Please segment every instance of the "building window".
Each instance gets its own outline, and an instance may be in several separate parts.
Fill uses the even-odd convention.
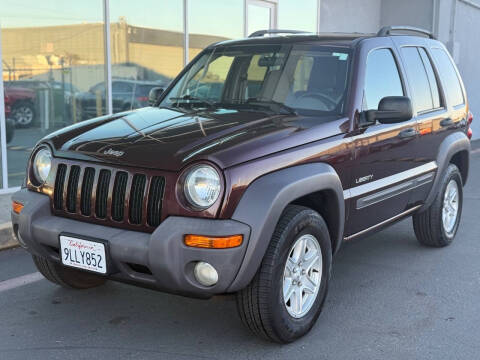
[[[57,0],[42,2],[31,0],[25,0],[20,2],[9,2],[8,6],[2,6],[0,17],[2,36],[3,74],[5,93],[10,110],[7,117],[16,123],[15,136],[8,145],[8,173],[9,187],[20,186],[25,175],[25,166],[31,150],[38,140],[54,130],[105,113],[104,30],[102,7],[102,0],[84,0],[80,2],[68,2]]]

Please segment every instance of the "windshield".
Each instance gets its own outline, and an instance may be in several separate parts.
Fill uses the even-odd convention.
[[[350,49],[298,44],[300,45],[242,45],[218,47],[204,52],[166,95],[160,105],[167,107],[237,107],[245,109],[266,110],[282,113],[282,112],[307,114],[342,114],[345,101],[350,60]]]

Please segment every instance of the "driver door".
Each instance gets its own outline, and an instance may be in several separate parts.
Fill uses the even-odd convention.
[[[363,126],[356,124],[357,128],[352,135],[354,147],[354,165],[352,171],[353,176],[351,187],[345,193],[346,200],[350,202],[350,211],[345,234],[348,238],[362,233],[383,222],[393,218],[405,211],[409,200],[408,181],[409,172],[417,166],[415,160],[416,154],[417,128],[416,119],[412,119],[394,124],[382,124],[378,123],[368,126]],[[366,69],[364,82],[362,110],[376,110],[381,99],[387,96],[408,96],[407,89],[402,79],[400,71],[401,67],[396,55],[396,51],[393,47],[366,49],[364,56]]]

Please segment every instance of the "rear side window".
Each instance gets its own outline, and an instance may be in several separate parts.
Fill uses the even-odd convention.
[[[429,80],[430,87],[432,95],[433,105],[434,108],[440,108],[442,104],[440,96],[439,88],[437,80],[431,61],[424,48],[418,48],[420,54]]]
[[[401,51],[406,67],[406,71],[413,94],[413,100],[417,112],[423,112],[438,108],[440,107],[440,101],[438,89],[434,73],[427,55],[423,49],[415,47],[403,47]],[[424,57],[421,56],[422,50]]]
[[[432,51],[433,57],[436,64],[439,75],[442,82],[445,93],[448,100],[452,106],[460,105],[465,103],[463,93],[459,79],[453,63],[447,53],[443,49],[439,48],[433,48]]]
[[[366,73],[363,102],[363,110],[373,110],[378,109],[378,104],[383,97],[390,96],[403,96],[404,94],[401,80],[399,74],[396,62],[390,49],[379,49],[373,51],[368,55],[366,69]]]

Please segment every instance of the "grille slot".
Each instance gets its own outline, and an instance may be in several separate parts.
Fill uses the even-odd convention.
[[[146,176],[141,174],[135,174],[133,177],[131,189],[130,193],[129,216],[130,223],[135,224],[141,224],[142,218],[142,211],[146,181]]]
[[[66,216],[77,220],[115,227],[131,229],[138,231],[152,232],[161,222],[164,193],[166,186],[165,176],[147,173],[143,171],[134,171],[92,164],[87,165],[69,160],[64,160],[54,165],[56,170],[53,193],[51,197],[52,209],[55,215]]]
[[[121,171],[123,172],[117,172],[114,185],[112,197],[112,219],[116,221],[122,221],[124,217],[124,210],[126,205],[125,202],[126,191],[128,179],[128,173]]]
[[[161,219],[162,199],[164,190],[164,178],[156,176],[152,178],[150,188],[148,201],[147,214],[147,224],[153,227],[157,227],[160,223]]]
[[[63,209],[63,190],[65,182],[67,167],[65,164],[59,164],[58,166],[56,179],[55,182],[54,204],[55,209],[59,209],[59,210]]]
[[[102,169],[99,175],[96,196],[96,205],[95,210],[97,218],[105,219],[107,215],[107,210],[108,192],[111,174],[109,170]]]
[[[76,209],[77,192],[80,175],[80,167],[75,165],[70,168],[70,172],[69,177],[67,188],[67,192],[66,207],[68,212],[74,213]]]
[[[82,215],[89,216],[91,215],[91,200],[94,181],[95,173],[95,169],[90,167],[86,167],[84,173],[83,181],[82,185],[81,194],[80,210]]]

